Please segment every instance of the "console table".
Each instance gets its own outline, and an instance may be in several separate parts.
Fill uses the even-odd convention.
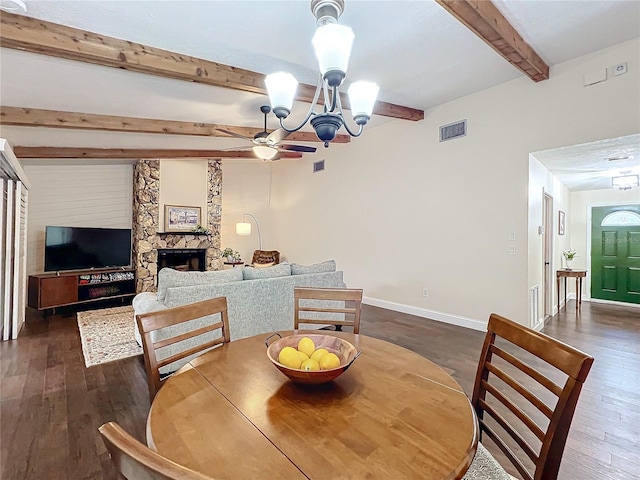
[[[576,310],[580,308],[581,304],[582,283],[582,279],[587,276],[587,270],[573,270],[561,269],[556,272],[557,282],[557,299],[558,313],[560,310],[560,279],[563,278],[564,282],[564,299],[565,307],[566,309],[567,285],[567,277],[576,277]]]

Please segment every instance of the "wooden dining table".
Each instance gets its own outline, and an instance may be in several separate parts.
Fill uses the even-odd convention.
[[[166,381],[155,397],[147,419],[147,442],[149,447],[178,463],[217,479],[414,479],[454,479],[463,477],[474,456],[478,439],[478,425],[476,415],[460,385],[444,370],[429,360],[403,347],[364,335],[327,331],[352,343],[361,353],[348,370],[331,382],[320,385],[306,385],[293,383],[273,365],[266,355],[265,334],[231,342],[195,358]],[[279,332],[283,337],[299,332]]]

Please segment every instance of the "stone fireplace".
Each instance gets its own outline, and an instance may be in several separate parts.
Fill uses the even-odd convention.
[[[137,271],[136,292],[156,291],[157,275],[159,268],[159,250],[201,250],[204,254],[198,262],[198,270],[217,270],[223,268],[223,261],[220,257],[220,236],[222,173],[220,160],[209,159],[207,165],[207,179],[208,183],[206,216],[203,215],[209,234],[186,233],[160,233],[159,218],[159,199],[160,160],[139,160],[134,168],[133,256]],[[194,263],[190,259],[188,265],[180,268],[190,268]]]

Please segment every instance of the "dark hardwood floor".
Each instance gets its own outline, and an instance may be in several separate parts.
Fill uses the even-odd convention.
[[[96,428],[106,421],[114,420],[143,442],[149,402],[142,357],[136,357],[85,369],[75,314],[46,316],[30,310],[24,330],[17,341],[0,342],[0,479],[115,479],[116,475]],[[595,362],[580,398],[558,478],[566,480],[640,479],[640,309],[583,302],[582,312],[577,316],[571,301],[569,307],[547,323],[544,332],[595,356]],[[363,306],[361,333],[402,345],[430,359],[447,370],[470,395],[472,390],[483,333],[374,307]]]

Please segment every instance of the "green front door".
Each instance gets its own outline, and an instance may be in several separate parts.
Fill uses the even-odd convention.
[[[640,205],[617,205],[619,206],[592,207],[592,229],[591,238],[592,242],[591,263],[591,298],[640,304]]]

